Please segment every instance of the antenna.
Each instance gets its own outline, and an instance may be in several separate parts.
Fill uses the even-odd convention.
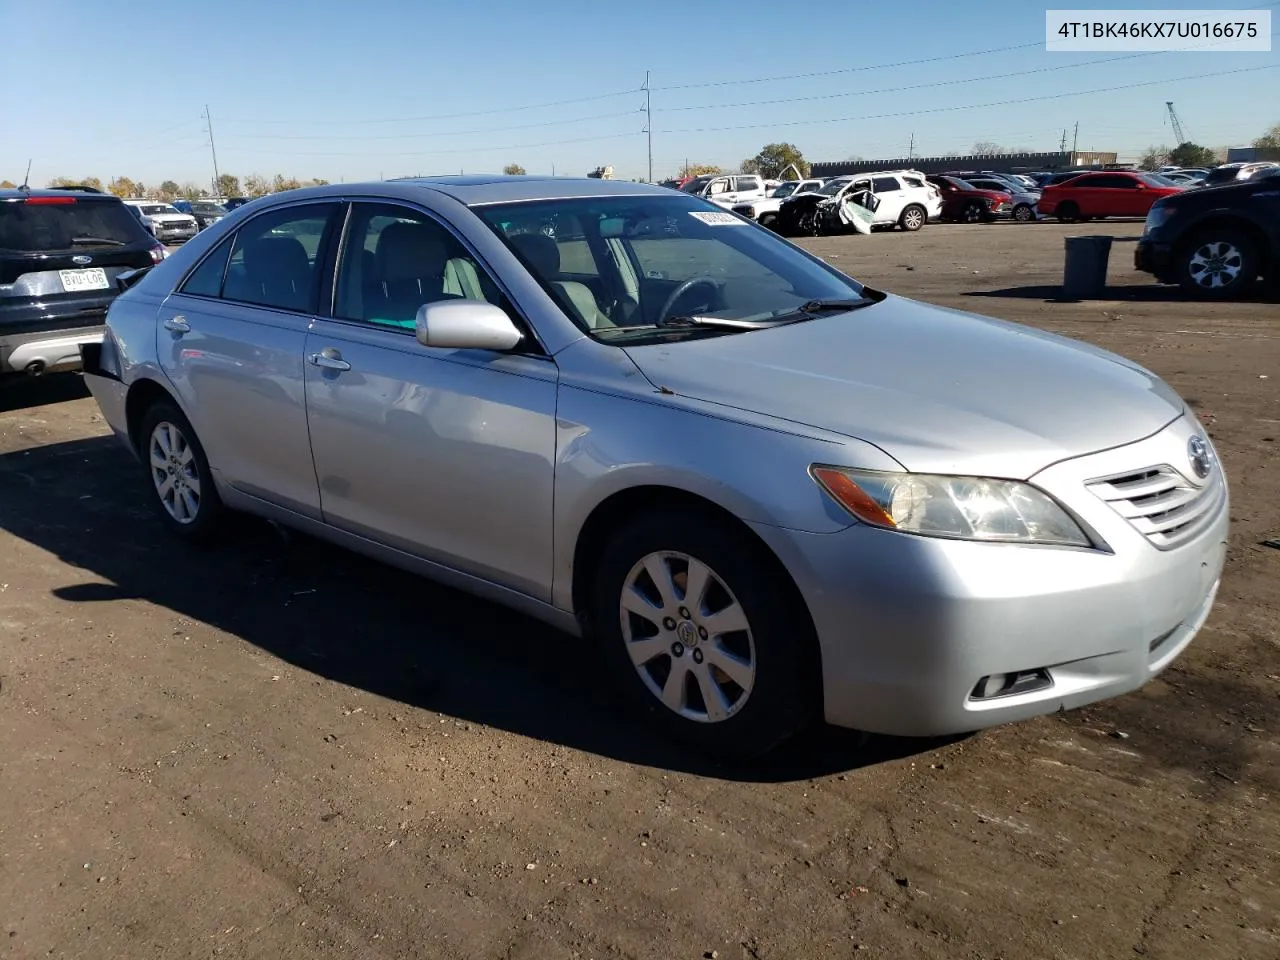
[[[205,106],[205,119],[207,124],[211,150],[214,172],[213,190],[212,192],[213,196],[219,196],[219,184],[220,178],[218,170],[212,125],[207,103]]]
[[[33,160],[29,159],[28,165],[21,189],[25,190],[29,190],[29,175]]]

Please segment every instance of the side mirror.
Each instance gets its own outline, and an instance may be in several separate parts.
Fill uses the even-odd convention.
[[[415,319],[415,332],[417,340],[426,347],[504,351],[513,349],[524,337],[508,315],[500,308],[485,301],[464,299],[456,299],[428,303],[420,306]]]

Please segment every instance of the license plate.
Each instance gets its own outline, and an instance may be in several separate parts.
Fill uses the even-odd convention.
[[[102,268],[90,268],[78,270],[62,270],[58,272],[65,292],[73,292],[101,289],[107,289],[109,285],[105,272]]]

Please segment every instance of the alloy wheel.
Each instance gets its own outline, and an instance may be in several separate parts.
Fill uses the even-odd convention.
[[[201,497],[201,484],[193,449],[179,427],[170,422],[162,421],[153,427],[148,446],[148,462],[155,490],[166,512],[177,522],[185,525],[195,521],[199,513]]]
[[[707,723],[723,722],[738,712],[749,699],[756,679],[756,650],[747,614],[723,579],[699,559],[677,551],[652,552],[635,564],[624,581],[619,606],[622,635],[630,659],[648,690],[671,711],[690,720]]]
[[[1219,289],[1229,286],[1237,281],[1240,276],[1244,260],[1243,254],[1235,245],[1226,241],[1210,241],[1197,247],[1188,261],[1187,270],[1192,280],[1197,286],[1207,289]]]

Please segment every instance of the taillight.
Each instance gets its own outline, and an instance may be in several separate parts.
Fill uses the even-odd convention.
[[[27,204],[38,205],[52,205],[73,204],[77,201],[75,197],[51,196],[42,196],[38,197],[28,197],[23,202]]]
[[[165,258],[165,248],[160,244],[154,244],[149,250],[153,263],[161,263]]]

